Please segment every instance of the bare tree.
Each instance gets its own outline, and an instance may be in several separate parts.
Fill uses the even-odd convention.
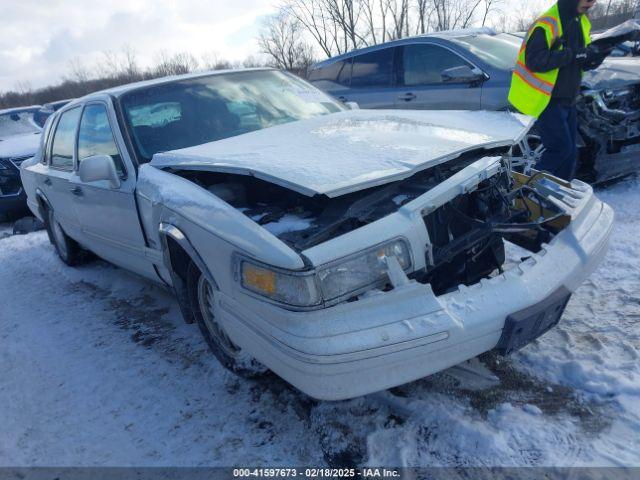
[[[270,17],[266,20],[258,41],[261,51],[268,56],[276,67],[292,71],[300,72],[305,71],[313,62],[313,50],[303,39],[304,30],[300,21],[289,9],[281,9],[277,14]]]
[[[179,75],[192,72],[198,69],[199,64],[197,59],[191,54],[187,52],[182,52],[171,54],[165,51],[161,51],[157,56],[156,65],[153,69],[152,76],[160,76]]]
[[[228,60],[220,57],[217,52],[209,52],[202,55],[200,64],[203,70],[225,70],[234,68],[234,65]]]
[[[77,56],[68,61],[68,69],[71,75],[66,79],[79,82],[86,82],[90,77],[89,71],[87,67]]]

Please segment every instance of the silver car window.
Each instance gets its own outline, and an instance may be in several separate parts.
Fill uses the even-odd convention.
[[[447,69],[462,66],[472,66],[458,55],[447,49],[439,46],[426,44],[412,44],[404,46],[403,50],[402,61],[404,69],[404,85],[409,86],[427,85],[443,83],[442,72]]]
[[[80,108],[75,108],[62,113],[55,132],[53,140],[50,163],[51,167],[69,171],[73,170],[73,162],[76,130],[80,116]]]
[[[117,148],[109,122],[106,107],[101,104],[90,104],[84,110],[80,124],[78,138],[78,162],[81,163],[83,159],[91,156],[100,155],[107,155],[112,157],[119,175],[124,175],[124,169],[121,157]]]

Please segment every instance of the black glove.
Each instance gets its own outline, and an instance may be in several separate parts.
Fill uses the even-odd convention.
[[[574,61],[581,65],[587,63],[589,59],[590,56],[588,48],[580,48],[575,51],[573,55]]]
[[[608,46],[599,46],[595,44],[592,44],[587,47],[576,50],[574,57],[575,61],[581,65],[601,64],[604,59],[607,56],[613,51],[614,47]]]

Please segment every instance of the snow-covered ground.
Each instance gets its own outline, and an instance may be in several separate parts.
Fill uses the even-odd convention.
[[[402,465],[513,466],[640,465],[640,180],[628,180],[599,193],[617,210],[617,222],[608,259],[572,299],[560,326],[507,360],[488,357],[385,393],[345,402],[327,403],[312,401],[272,376],[255,383],[236,379],[217,364],[195,327],[184,324],[172,295],[100,260],[73,270],[57,260],[44,232],[0,239],[0,465],[139,465],[313,465],[355,463],[362,465]],[[0,224],[0,238],[10,229]]]

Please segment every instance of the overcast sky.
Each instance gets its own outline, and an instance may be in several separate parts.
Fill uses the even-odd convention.
[[[255,38],[263,17],[274,11],[274,0],[105,0],[101,1],[73,0],[0,0],[1,23],[0,48],[0,91],[15,89],[20,82],[27,81],[34,88],[57,83],[62,75],[69,73],[69,61],[76,57],[87,64],[93,64],[101,58],[104,51],[118,52],[127,44],[133,47],[141,64],[151,64],[161,50],[169,52],[187,51],[197,56],[214,53],[223,58],[239,60],[257,52]]]
[[[265,16],[275,11],[278,0],[106,0],[98,1],[70,0],[0,0],[0,8],[2,33],[0,37],[0,92],[19,88],[21,84],[36,88],[58,83],[62,76],[70,74],[70,62],[76,59],[86,65],[94,65],[103,58],[103,51],[120,52],[126,44],[133,48],[140,64],[146,66],[152,64],[161,50],[170,53],[188,51],[197,57],[213,54],[228,60],[241,60],[258,51],[255,39]],[[523,0],[528,4],[550,4],[551,0]],[[521,0],[504,0],[521,6]],[[501,13],[508,14],[510,8],[505,8]]]

